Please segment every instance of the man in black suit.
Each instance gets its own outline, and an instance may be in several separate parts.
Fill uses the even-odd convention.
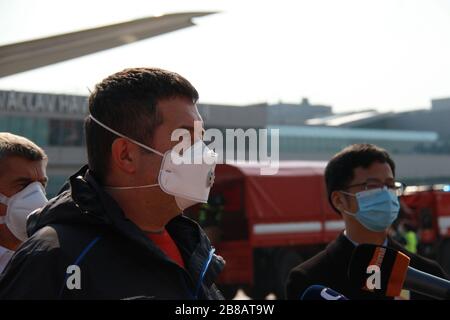
[[[355,246],[364,243],[383,245],[402,252],[411,257],[410,266],[442,278],[448,278],[438,263],[407,251],[401,245],[390,238],[387,233],[390,226],[398,216],[399,208],[398,196],[402,195],[404,184],[395,181],[395,164],[388,153],[383,149],[371,144],[355,144],[346,148],[334,156],[328,164],[325,171],[325,179],[329,201],[332,207],[342,216],[345,223],[345,230],[321,252],[293,269],[290,274],[287,283],[287,299],[299,299],[308,287],[315,284],[322,285],[333,289],[351,299],[390,299],[351,285],[348,280],[347,275],[348,266]],[[411,293],[410,299],[427,299],[427,297]]]

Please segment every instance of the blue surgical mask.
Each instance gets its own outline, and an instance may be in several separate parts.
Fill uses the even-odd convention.
[[[344,213],[355,217],[363,226],[372,231],[377,232],[381,232],[387,229],[394,222],[398,215],[400,208],[399,201],[395,191],[391,190],[386,187],[376,189],[363,191],[355,194],[353,194],[342,191],[341,192],[348,195],[356,197],[359,209],[355,214],[344,210]]]

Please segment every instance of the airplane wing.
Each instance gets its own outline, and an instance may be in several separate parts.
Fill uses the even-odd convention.
[[[3,77],[78,57],[127,44],[166,33],[195,25],[192,21],[192,18],[205,16],[216,12],[187,12],[185,13],[177,13],[139,19],[111,25],[69,33],[23,42],[0,46],[0,77]]]

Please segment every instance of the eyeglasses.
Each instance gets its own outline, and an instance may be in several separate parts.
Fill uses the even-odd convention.
[[[381,181],[375,180],[369,180],[365,182],[357,184],[350,185],[345,189],[362,186],[364,190],[368,190],[379,189],[386,187],[391,190],[395,191],[396,195],[399,196],[403,195],[404,192],[406,187],[406,184],[396,181],[397,182],[387,183],[382,183]]]

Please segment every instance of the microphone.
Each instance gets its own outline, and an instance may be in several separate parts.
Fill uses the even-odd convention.
[[[361,244],[355,248],[349,265],[348,272],[349,281],[355,286],[386,296],[391,297],[399,296],[402,288],[439,300],[444,299],[450,299],[450,281],[435,276],[421,271],[409,266],[410,258],[403,253],[390,248],[369,244]]]
[[[412,267],[408,267],[405,283],[405,288],[410,290],[430,297],[439,300],[446,300],[450,299],[450,281],[446,280],[419,270]]]
[[[319,285],[313,285],[309,287],[308,287],[303,294],[300,299],[301,300],[350,300],[347,298],[343,295],[329,288]]]
[[[354,250],[348,268],[348,279],[353,286],[384,296],[391,297],[395,297],[400,295],[406,276],[407,271],[410,261],[409,257],[402,253],[385,247],[367,244],[360,244]]]

